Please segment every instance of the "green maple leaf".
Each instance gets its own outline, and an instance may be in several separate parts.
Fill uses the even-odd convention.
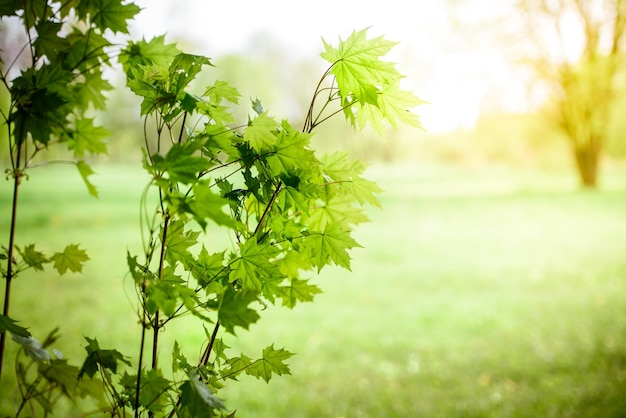
[[[197,240],[200,233],[192,230],[185,231],[185,222],[178,220],[169,222],[166,239],[166,247],[167,249],[166,258],[171,265],[175,265],[177,261],[187,262],[188,260],[192,258],[189,252],[189,248],[197,243]]]
[[[257,292],[245,289],[239,290],[234,290],[230,285],[222,296],[218,308],[218,317],[220,325],[228,332],[235,334],[235,327],[239,326],[247,330],[250,325],[256,323],[260,317],[256,311],[248,306],[258,300]]]
[[[359,128],[363,129],[368,122],[369,122],[377,133],[384,135],[386,128],[382,121],[387,120],[392,127],[396,128],[399,122],[418,128],[422,128],[421,124],[417,115],[411,111],[411,109],[426,102],[417,97],[413,93],[399,89],[399,79],[389,84],[384,84],[378,95],[378,99],[375,105],[368,103],[361,104],[359,110],[356,112]]]
[[[131,69],[154,64],[158,67],[167,68],[174,57],[180,53],[180,51],[175,44],[165,44],[165,34],[152,38],[149,42],[144,39],[136,42],[129,42],[128,46],[121,52],[119,60],[123,65],[124,71],[128,74],[132,76]]]
[[[88,377],[92,378],[99,369],[101,367],[110,371],[114,374],[116,374],[119,363],[123,363],[131,367],[131,363],[118,351],[113,349],[101,349],[97,340],[86,337],[85,338],[88,344],[85,348],[88,354],[78,374],[78,378],[81,378],[85,373]]]
[[[0,314],[0,333],[9,332],[18,336],[22,337],[27,338],[31,336],[30,332],[25,328],[18,325],[16,321],[9,317],[4,315]]]
[[[141,389],[139,393],[139,403],[149,411],[154,412],[159,412],[167,405],[168,397],[168,390],[171,386],[171,382],[165,378],[159,370],[151,369],[145,372],[142,372],[141,385]]]
[[[381,207],[381,203],[376,196],[384,191],[374,182],[360,177],[354,177],[351,182],[345,183],[346,187],[350,188],[352,196],[357,199],[360,204],[368,203],[374,206]]]
[[[188,376],[189,380],[185,381],[179,388],[181,409],[177,411],[177,416],[181,418],[193,418],[205,416],[215,416],[213,410],[217,409],[220,410],[225,409],[225,406],[221,400],[213,394],[209,387],[199,379],[195,371],[191,371]]]
[[[206,88],[204,95],[209,97],[212,102],[218,104],[225,100],[238,105],[239,99],[241,96],[238,90],[227,83],[226,81],[216,80],[214,84]]]
[[[203,287],[215,280],[217,275],[225,270],[224,265],[224,257],[225,253],[224,251],[216,253],[209,254],[207,250],[203,245],[201,250],[191,269],[192,274],[199,284],[203,286]]]
[[[341,181],[352,180],[353,177],[357,175],[362,174],[366,167],[364,163],[360,160],[351,158],[347,152],[333,152],[335,153],[325,155],[319,159],[323,165],[322,172],[335,181]]]
[[[65,38],[62,38],[57,35],[61,30],[62,23],[45,20],[39,22],[35,25],[35,29],[37,32],[37,37],[33,43],[38,55],[44,55],[53,61],[60,51],[67,49],[70,45],[69,41]]]
[[[297,177],[303,170],[312,169],[320,163],[316,158],[313,151],[307,148],[310,142],[312,134],[286,129],[279,134],[278,139],[272,150],[272,152],[267,158],[269,166],[273,175],[277,176],[284,174]]]
[[[80,118],[75,121],[75,126],[69,137],[68,144],[68,148],[74,152],[75,156],[80,158],[84,156],[86,151],[94,154],[98,154],[107,153],[106,145],[103,141],[103,139],[109,136],[109,131],[100,126],[94,126],[94,119],[84,118]]]
[[[303,280],[294,278],[290,280],[289,286],[283,287],[282,305],[292,309],[298,302],[309,302],[313,300],[315,295],[322,292],[318,286],[308,284],[309,280]]]
[[[221,376],[225,379],[227,378],[235,380],[237,376],[246,370],[252,363],[252,359],[242,353],[240,356],[230,358],[226,364],[227,368],[221,371]]]
[[[312,249],[313,262],[318,268],[318,272],[324,266],[332,262],[339,266],[343,267],[350,270],[350,257],[347,251],[349,249],[360,246],[349,234],[349,232],[341,228],[340,224],[336,223],[330,223],[325,226],[324,232],[318,233],[312,233],[307,238]]]
[[[107,28],[114,32],[128,33],[128,28],[127,21],[133,18],[141,9],[133,3],[125,4],[123,0],[83,0],[76,6],[80,17],[84,17],[88,14],[91,15],[91,22],[104,32]]]
[[[170,91],[178,97],[183,90],[196,76],[201,70],[204,65],[212,65],[209,59],[203,56],[183,53],[180,53],[174,57],[168,69],[170,77]]]
[[[340,38],[339,46],[335,48],[323,41],[325,49],[321,56],[333,65],[330,71],[336,78],[337,86],[343,98],[353,97],[360,103],[377,104],[377,95],[382,84],[396,79],[400,77],[393,63],[382,61],[381,57],[385,55],[397,44],[382,37],[367,40],[367,29],[359,31],[355,31],[343,42]]]
[[[153,282],[147,289],[147,294],[146,309],[151,313],[161,310],[166,316],[173,316],[181,303],[192,313],[197,314],[196,306],[198,303],[198,298],[193,289],[189,288],[184,281],[173,273],[173,268],[169,266],[163,272],[162,279]]]
[[[22,251],[17,245],[16,248],[22,257],[23,260],[28,266],[33,268],[38,271],[42,271],[44,264],[49,262],[46,256],[41,252],[35,250],[35,244],[30,244],[25,246]]]
[[[41,367],[41,372],[47,381],[51,382],[59,386],[62,392],[71,399],[75,394],[77,389],[79,369],[77,367],[67,364],[67,360],[63,359],[51,359],[49,363]]]
[[[63,252],[57,252],[50,258],[54,263],[54,268],[62,275],[68,270],[75,272],[81,272],[83,263],[89,259],[89,258],[84,250],[79,249],[78,245],[70,244],[65,248]]]
[[[281,375],[286,374],[291,374],[289,367],[285,364],[285,360],[293,356],[295,354],[283,349],[275,349],[273,345],[264,348],[262,358],[252,363],[247,367],[245,369],[246,374],[262,379],[267,383],[271,378],[273,374]]]
[[[85,82],[78,91],[77,94],[80,95],[79,99],[83,106],[83,107],[87,108],[90,103],[97,109],[106,110],[106,98],[102,92],[112,90],[113,88],[111,84],[102,77],[102,73],[99,71],[92,71],[90,72],[84,72]]]
[[[239,280],[242,287],[260,291],[263,286],[263,281],[274,276],[279,272],[277,265],[271,262],[281,251],[277,248],[269,244],[258,244],[254,238],[248,240],[241,246],[240,255],[235,261],[231,263],[230,282]]]
[[[153,170],[160,171],[167,173],[171,181],[187,184],[195,183],[198,179],[198,174],[209,169],[212,165],[210,160],[201,156],[195,155],[202,147],[201,143],[193,141],[182,143],[177,143],[172,146],[165,156],[155,154],[152,156],[153,166]]]
[[[229,200],[215,193],[213,193],[207,183],[203,182],[194,184],[193,189],[193,200],[188,204],[194,216],[194,218],[204,230],[207,224],[206,219],[210,219],[219,225],[235,228],[236,224],[232,217],[223,210],[229,206]]]
[[[303,194],[296,188],[287,186],[282,188],[280,196],[279,203],[283,211],[290,209],[301,212],[305,214],[309,214],[309,205],[307,197]]]
[[[368,222],[369,218],[364,213],[362,208],[354,207],[353,204],[355,197],[349,194],[343,194],[333,197],[328,201],[315,208],[310,211],[310,216],[306,224],[313,230],[323,230],[329,224],[337,224],[339,223],[355,225],[361,223]],[[352,183],[342,183],[343,188],[348,186]]]
[[[272,118],[268,116],[267,112],[264,112],[252,120],[250,125],[245,130],[243,138],[245,141],[249,142],[251,147],[258,152],[266,151],[277,142],[277,138],[274,132],[278,127],[278,123]]]

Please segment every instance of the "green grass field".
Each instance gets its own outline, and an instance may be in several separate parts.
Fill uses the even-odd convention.
[[[299,354],[290,360],[292,376],[277,377],[268,385],[245,375],[218,394],[244,417],[626,417],[626,177],[623,170],[608,174],[600,192],[579,191],[571,173],[515,173],[504,170],[454,170],[381,166],[372,168],[371,175],[387,192],[382,196],[383,210],[368,211],[373,222],[360,227],[354,235],[365,248],[354,251],[352,273],[334,268],[323,272],[316,282],[324,291],[313,304],[299,305],[293,311],[270,307],[257,325],[228,344],[253,357],[271,343]],[[71,274],[56,278],[50,268],[43,274],[22,277],[15,283],[11,313],[41,339],[54,326],[61,326],[60,348],[70,358],[82,358],[82,335],[97,336],[102,347],[115,347],[136,358],[139,339],[132,287],[125,275],[125,252],[139,250],[138,196],[145,183],[140,173],[124,167],[97,167],[101,199],[90,199],[72,167],[56,167],[34,172],[22,191],[19,231],[21,243],[40,242],[43,250],[56,250],[68,243],[81,243],[91,257],[83,276]],[[187,354],[197,355],[205,331],[185,322],[174,330],[176,339],[193,348]],[[7,181],[0,186],[0,243],[7,244],[10,188]],[[10,414],[12,388],[0,385],[0,417]],[[11,363],[5,367],[5,377],[11,375]],[[161,347],[170,349],[171,340]]]

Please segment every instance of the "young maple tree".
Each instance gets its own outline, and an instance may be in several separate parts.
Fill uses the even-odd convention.
[[[403,122],[419,127],[419,120],[410,110],[422,101],[400,87],[401,76],[393,64],[382,59],[396,44],[380,37],[368,39],[366,30],[355,32],[335,47],[325,42],[322,57],[331,64],[315,89],[304,124],[300,129],[271,115],[258,100],[252,102],[250,119],[239,124],[231,114],[241,97],[235,88],[219,79],[197,92],[190,86],[201,70],[212,67],[209,58],[183,53],[174,45],[166,44],[163,36],[130,43],[119,52],[112,52],[104,33],[127,32],[127,23],[140,9],[121,0],[85,0],[21,2],[0,0],[1,15],[19,18],[28,41],[2,71],[0,80],[11,95],[10,107],[3,113],[12,165],[7,171],[14,187],[9,244],[0,256],[6,285],[4,311],[0,318],[0,371],[6,337],[10,332],[25,356],[17,359],[18,400],[15,415],[41,408],[43,416],[53,411],[59,396],[74,397],[86,395],[96,382],[103,389],[95,399],[99,412],[120,416],[223,416],[230,410],[218,396],[221,389],[244,373],[268,381],[274,376],[291,373],[286,362],[293,353],[270,344],[255,355],[231,353],[224,335],[234,338],[238,328],[247,329],[260,319],[262,309],[271,304],[293,308],[297,303],[312,301],[321,290],[310,280],[330,263],[350,269],[349,250],[360,245],[351,236],[352,227],[367,220],[363,205],[378,205],[379,186],[363,177],[365,165],[342,151],[320,156],[309,146],[316,127],[334,115],[343,114],[355,128],[370,125],[379,132]],[[41,344],[9,315],[10,286],[16,275],[28,269],[43,270],[50,262],[58,273],[79,272],[88,255],[75,243],[50,256],[36,249],[36,244],[19,245],[16,230],[19,189],[31,167],[52,163],[41,158],[52,145],[66,145],[92,196],[97,192],[87,178],[93,172],[84,161],[85,154],[105,152],[106,131],[94,123],[93,109],[107,110],[102,91],[112,88],[102,76],[102,68],[116,55],[126,74],[128,88],[143,99],[139,111],[146,121],[143,167],[151,178],[141,197],[143,253],[127,255],[126,263],[137,290],[139,355],[101,348],[97,338],[86,338],[86,357],[79,369],[49,350],[58,338],[55,331]],[[173,345],[171,373],[158,361],[163,349],[159,336],[183,315],[195,317],[206,331],[207,344],[197,360],[187,359],[179,342]],[[24,55],[26,64],[15,78],[9,75]],[[223,242],[233,243],[215,251],[208,250]]]
[[[289,374],[286,360],[293,354],[273,344],[262,349],[260,357],[230,353],[221,333],[235,334],[237,327],[247,329],[260,319],[260,312],[270,303],[291,308],[300,302],[310,302],[320,290],[309,278],[330,264],[350,269],[349,250],[360,245],[350,236],[353,226],[367,220],[362,207],[367,204],[378,205],[379,186],[363,177],[364,164],[341,152],[318,157],[309,145],[315,128],[333,115],[342,113],[354,126],[363,127],[368,123],[382,133],[387,124],[407,123],[419,127],[418,117],[409,110],[422,102],[416,96],[399,88],[401,76],[393,63],[382,60],[395,44],[380,37],[368,39],[366,29],[353,33],[336,47],[325,42],[322,57],[331,63],[315,91],[302,129],[295,129],[287,120],[277,120],[256,100],[252,102],[252,115],[246,123],[238,126],[229,109],[241,99],[236,89],[218,79],[197,95],[188,87],[203,66],[212,65],[206,57],[181,53],[172,45],[166,45],[163,37],[132,43],[120,57],[128,78],[128,87],[143,99],[140,113],[155,124],[156,138],[146,137],[144,168],[152,176],[141,202],[153,201],[147,195],[154,192],[158,204],[151,212],[145,202],[144,255],[128,255],[129,268],[138,290],[142,332],[137,372],[129,378],[126,393],[136,398],[134,409],[171,408],[170,415],[191,416],[202,411],[217,414],[225,407],[216,395],[226,383],[244,373],[269,382],[274,374]],[[179,385],[166,386],[159,362],[159,332],[182,314],[191,314],[213,330],[207,333],[208,344],[199,359],[193,363],[183,355],[177,342],[174,347],[174,372],[180,372]],[[209,252],[201,239],[203,232],[210,240],[223,233],[233,245],[216,252]],[[144,368],[144,349],[150,339],[152,344],[150,368]],[[168,405],[167,387],[179,390],[175,406]],[[142,398],[138,388],[150,387],[156,398]]]

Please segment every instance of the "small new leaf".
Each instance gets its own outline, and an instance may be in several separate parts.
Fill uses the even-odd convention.
[[[33,268],[34,270],[41,271],[43,270],[43,264],[50,262],[43,253],[35,250],[35,244],[28,244],[22,251],[17,245],[16,248],[22,257],[23,260],[28,266]]]
[[[72,272],[81,272],[83,263],[89,259],[85,251],[81,249],[75,244],[71,244],[66,247],[64,251],[55,253],[51,258],[54,264],[54,267],[59,274],[63,275],[68,269]]]

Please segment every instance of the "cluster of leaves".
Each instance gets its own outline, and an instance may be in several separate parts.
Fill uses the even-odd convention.
[[[106,109],[104,91],[113,88],[103,77],[103,69],[110,64],[112,43],[106,38],[112,34],[128,32],[127,23],[141,9],[133,4],[127,4],[121,0],[42,0],[30,1],[0,0],[0,16],[7,24],[3,30],[20,30],[25,38],[25,45],[8,45],[0,60],[0,87],[10,94],[9,108],[0,110],[1,126],[6,129],[11,166],[6,170],[7,178],[14,182],[9,241],[0,252],[0,272],[5,280],[4,306],[0,319],[0,376],[4,360],[5,343],[10,333],[20,346],[15,366],[17,386],[15,409],[16,417],[26,410],[34,416],[38,405],[45,415],[51,412],[60,396],[72,398],[92,393],[91,379],[79,380],[79,368],[69,365],[57,350],[51,355],[47,349],[58,339],[54,331],[41,343],[30,335],[29,331],[9,316],[11,282],[26,270],[42,271],[49,263],[61,276],[68,271],[81,273],[83,263],[90,258],[77,244],[68,244],[64,250],[47,255],[37,249],[35,244],[18,245],[16,222],[19,210],[18,192],[30,168],[60,161],[46,161],[46,151],[55,145],[67,149],[73,159],[67,162],[75,164],[91,195],[97,196],[97,191],[88,178],[94,172],[84,160],[87,154],[105,154],[107,131],[95,123],[95,111]]]
[[[378,205],[379,186],[363,177],[365,165],[341,152],[320,156],[309,146],[316,126],[342,112],[353,126],[362,128],[368,123],[379,132],[401,123],[420,126],[411,109],[422,101],[400,88],[401,77],[393,64],[382,59],[395,44],[380,38],[368,39],[366,30],[353,33],[336,48],[325,42],[322,56],[331,64],[315,90],[303,128],[297,130],[288,121],[276,119],[255,99],[247,122],[238,125],[231,112],[241,99],[236,89],[219,79],[198,92],[192,85],[199,72],[213,64],[206,57],[184,53],[161,37],[129,43],[119,54],[130,90],[143,99],[139,113],[156,128],[146,130],[143,166],[152,178],[142,197],[143,254],[127,254],[128,269],[137,289],[142,352],[134,364],[116,349],[102,349],[95,338],[86,338],[86,358],[81,368],[70,366],[52,346],[57,338],[54,332],[41,344],[7,314],[10,281],[25,269],[42,270],[50,262],[58,273],[79,272],[89,256],[74,243],[48,257],[33,245],[16,245],[15,236],[18,188],[36,156],[55,144],[64,144],[75,158],[74,163],[92,195],[98,195],[87,177],[93,172],[83,160],[87,153],[106,153],[106,130],[94,123],[93,111],[106,108],[103,92],[111,87],[101,74],[112,56],[105,34],[127,33],[127,23],[140,9],[121,0],[0,1],[1,16],[18,16],[29,39],[13,61],[4,65],[0,80],[11,95],[10,108],[2,116],[8,131],[12,166],[7,172],[14,182],[13,209],[9,244],[0,257],[7,267],[0,268],[7,284],[5,307],[0,323],[3,339],[10,332],[24,355],[16,367],[20,398],[18,413],[28,407],[34,415],[35,403],[48,414],[61,394],[72,398],[89,394],[108,405],[101,410],[115,416],[125,416],[130,409],[137,416],[233,416],[217,395],[222,386],[246,374],[268,382],[273,376],[291,373],[286,361],[294,354],[271,343],[256,356],[232,353],[223,335],[250,328],[269,304],[290,308],[313,299],[321,290],[310,280],[326,266],[333,264],[350,270],[350,250],[360,245],[351,236],[352,227],[366,221],[364,205]],[[207,345],[197,361],[188,360],[178,343],[174,343],[172,373],[167,375],[159,361],[159,335],[171,322],[184,315],[196,317],[206,331]],[[14,79],[9,76],[25,55],[27,63]],[[205,240],[232,243],[218,251]],[[93,384],[103,387],[94,395]],[[150,366],[145,358],[151,352]]]
[[[379,186],[363,177],[365,165],[341,152],[318,157],[310,147],[314,128],[332,115],[343,112],[353,124],[362,127],[368,122],[381,131],[384,119],[394,126],[399,122],[420,125],[410,108],[421,103],[419,99],[398,87],[401,76],[392,64],[381,59],[394,44],[381,38],[367,39],[366,31],[358,31],[334,48],[328,44],[322,56],[332,64],[318,85],[304,127],[298,131],[287,120],[277,120],[256,100],[252,101],[251,114],[246,124],[237,125],[229,110],[241,100],[237,90],[219,79],[196,95],[190,84],[203,67],[212,65],[206,57],[183,53],[165,42],[163,37],[131,43],[120,57],[127,75],[129,89],[142,98],[141,114],[155,125],[156,140],[146,138],[144,169],[151,175],[150,189],[159,199],[154,215],[144,202],[145,223],[143,256],[128,254],[128,265],[138,290],[141,322],[146,332],[152,332],[152,370],[144,372],[141,358],[136,375],[124,377],[126,400],[136,395],[135,407],[155,412],[170,410],[181,416],[194,416],[194,411],[204,410],[203,416],[218,416],[225,407],[215,395],[229,379],[236,379],[242,372],[268,382],[274,374],[289,374],[286,361],[293,353],[268,345],[259,359],[231,354],[219,332],[234,334],[238,328],[247,329],[260,319],[260,311],[270,304],[293,308],[297,303],[310,301],[321,291],[310,279],[330,264],[350,269],[350,249],[360,246],[351,236],[352,227],[367,220],[362,207],[367,204],[378,205]],[[176,345],[173,352],[175,379],[167,381],[158,365],[158,336],[161,329],[181,315],[192,314],[214,331],[207,333],[208,343],[201,358],[192,364]],[[205,246],[203,233],[213,238],[223,233],[233,245],[213,253]],[[137,395],[138,381],[155,396]],[[145,195],[142,202],[154,201]]]

